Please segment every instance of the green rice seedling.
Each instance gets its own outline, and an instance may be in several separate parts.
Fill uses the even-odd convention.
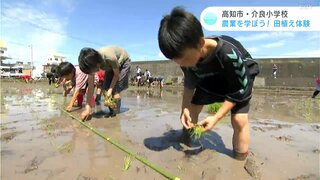
[[[107,99],[107,103],[114,103],[113,97],[112,99],[111,97]]]
[[[173,83],[173,81],[172,80],[168,80],[167,82],[166,80],[164,84],[167,85],[172,85]]]
[[[317,108],[320,109],[320,100],[317,100],[316,102],[318,106]]]
[[[60,153],[70,153],[72,148],[72,147],[71,143],[68,143],[61,145],[58,149]]]
[[[113,108],[117,107],[116,106],[116,104],[113,98],[111,97],[107,99],[106,99],[104,103],[106,107],[107,106]]]
[[[131,156],[126,156],[124,159],[124,166],[123,170],[125,170],[125,171],[129,169],[131,166],[132,161],[130,157]]]
[[[195,127],[191,129],[191,137],[196,140],[197,140],[204,136],[206,132],[205,133],[205,128],[201,125],[197,125],[199,124],[195,125]]]
[[[7,128],[5,125],[1,124],[0,125],[1,130],[6,130]]]
[[[185,171],[185,168],[183,167],[181,162],[180,162],[177,167],[179,171]]]
[[[312,103],[310,101],[306,100],[304,102],[304,107],[303,105],[304,109],[303,114],[302,114],[306,121],[308,122],[312,122],[312,111],[313,113],[312,107]]]
[[[215,113],[213,114],[217,113],[217,112],[222,105],[222,103],[220,102],[215,102],[215,103],[208,105],[208,109],[209,113]]]

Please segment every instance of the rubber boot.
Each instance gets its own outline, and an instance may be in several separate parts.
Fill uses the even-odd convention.
[[[98,94],[97,96],[96,94],[96,98],[95,101],[96,105],[100,105],[101,95],[102,94]]]
[[[115,117],[116,115],[116,111],[110,107],[107,108],[109,108],[109,112],[105,117],[109,118],[110,117]]]
[[[119,114],[121,109],[121,98],[119,98],[118,100],[117,98],[116,104],[117,110],[117,114]]]

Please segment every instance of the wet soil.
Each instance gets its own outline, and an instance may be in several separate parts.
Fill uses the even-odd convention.
[[[260,92],[255,90],[251,105],[250,116],[250,129],[251,133],[250,154],[246,161],[239,161],[232,158],[232,128],[229,115],[222,120],[212,131],[207,133],[201,140],[202,148],[190,148],[180,141],[180,136],[182,132],[179,119],[182,94],[180,89],[165,89],[161,91],[155,88],[150,90],[133,88],[123,93],[121,113],[112,119],[103,117],[109,110],[101,105],[93,108],[94,116],[87,123],[140,156],[144,157],[167,172],[182,179],[319,179],[320,119],[320,99],[310,99],[310,92],[291,93],[266,91]],[[77,179],[81,180],[95,179],[99,180],[112,179],[164,179],[166,178],[132,157],[130,169],[124,170],[125,159],[128,155],[80,124],[62,111],[70,99],[70,96],[63,98],[61,89],[56,89],[44,83],[33,84],[1,82],[1,108],[0,112],[1,122],[1,179]],[[200,116],[200,120],[209,115],[205,106]],[[78,118],[82,110],[75,108],[72,114]]]

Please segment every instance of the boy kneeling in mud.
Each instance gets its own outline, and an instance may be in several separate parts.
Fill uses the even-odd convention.
[[[158,36],[159,47],[164,55],[169,59],[171,59],[181,66],[185,76],[184,87],[184,92],[182,104],[182,111],[180,120],[184,128],[183,133],[183,139],[188,143],[190,139],[189,129],[193,128],[197,123],[203,126],[207,132],[211,129],[231,110],[231,121],[234,132],[232,141],[233,147],[234,157],[239,160],[244,160],[248,154],[249,138],[249,125],[248,120],[249,102],[251,98],[254,78],[259,72],[258,65],[252,60],[251,56],[238,41],[228,36],[222,36],[204,37],[201,25],[194,15],[180,8],[174,8],[170,15],[166,15],[161,21]],[[198,123],[198,116],[202,109],[203,105],[214,103],[215,102],[224,102],[215,115],[210,116]]]
[[[95,73],[101,70],[105,71],[103,85],[103,93],[105,100],[105,105],[109,108],[110,112],[106,117],[113,117],[120,112],[121,102],[121,98],[120,93],[124,90],[128,88],[129,82],[129,76],[131,65],[131,61],[130,56],[126,50],[122,48],[115,46],[106,46],[101,48],[97,51],[91,48],[85,48],[81,49],[78,60],[80,69],[85,73],[90,75]],[[88,112],[84,112],[81,116],[81,118],[85,117]]]
[[[94,76],[90,77],[86,74],[82,72],[78,66],[75,66],[68,62],[62,62],[57,68],[57,73],[60,78],[63,79],[63,84],[66,82],[71,81],[71,85],[74,89],[74,91],[71,99],[69,104],[66,108],[66,111],[70,112],[76,100],[77,100],[77,105],[78,107],[82,107],[83,99],[85,93],[88,86],[88,81],[93,81],[94,84]],[[94,99],[93,95],[89,96],[89,92],[87,95],[86,107],[87,109],[87,106],[92,107],[94,104]],[[70,87],[68,88],[64,88],[65,90],[64,95],[65,95],[70,91]]]

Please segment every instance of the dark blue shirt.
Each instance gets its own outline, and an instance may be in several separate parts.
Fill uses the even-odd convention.
[[[205,59],[200,59],[198,63],[194,67],[184,68],[186,67],[181,67],[184,73],[185,78],[184,82],[184,86],[191,89],[200,88],[205,91],[215,96],[237,103],[246,101],[250,99],[252,90],[254,76],[250,74],[246,61],[249,59],[252,59],[251,56],[238,41],[228,36],[224,36],[216,37],[217,36],[208,38],[216,40],[218,44],[214,51],[209,54]]]

